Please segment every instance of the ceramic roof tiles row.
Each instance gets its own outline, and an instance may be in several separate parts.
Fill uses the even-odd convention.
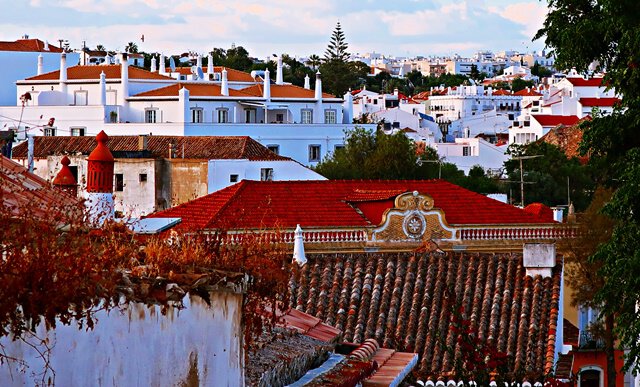
[[[60,48],[53,45],[48,45],[48,49],[45,50],[46,43],[38,39],[20,39],[12,42],[4,41],[0,42],[0,51],[9,51],[32,52],[42,52],[61,53],[63,50]]]
[[[147,140],[147,151],[154,157],[169,157],[170,144],[174,144],[174,148],[178,157],[188,159],[236,159],[284,161],[292,159],[276,154],[248,136],[162,136],[148,135]],[[92,136],[36,136],[34,144],[34,158],[45,158],[51,155],[72,154],[88,154],[97,146],[96,138]],[[140,136],[110,136],[108,142],[109,149],[114,152],[135,152],[139,151]],[[13,158],[27,158],[27,143],[24,142],[13,148],[12,154]]]
[[[101,72],[105,72],[106,79],[121,79],[121,65],[97,65],[86,66],[79,65],[67,67],[67,80],[99,80]],[[161,74],[148,71],[144,69],[132,66],[128,66],[128,73],[129,79],[133,80],[137,79],[174,81],[174,79]],[[28,81],[36,81],[59,80],[60,74],[60,69],[25,79]]]
[[[182,217],[181,228],[202,227],[201,218],[209,217],[206,227],[216,228],[222,226],[246,229],[272,227],[294,228],[298,223],[303,228],[342,227],[363,227],[376,226],[381,223],[381,218],[369,219],[347,202],[353,198],[362,200],[363,192],[378,192],[371,197],[376,201],[392,192],[405,192],[416,191],[431,196],[434,200],[434,207],[443,209],[447,223],[455,225],[478,224],[540,224],[548,221],[510,205],[497,201],[442,180],[369,181],[365,180],[283,181],[264,182],[244,180],[238,184],[243,188],[235,191],[232,197],[227,196],[227,191],[222,193],[216,192],[177,207],[153,214],[150,217]],[[209,211],[207,203],[222,201],[229,201],[222,212],[215,208]],[[192,222],[191,216],[196,211],[201,219]],[[393,201],[388,199],[388,206],[393,207]]]
[[[464,317],[470,320],[473,334],[511,356],[515,370],[544,374],[552,367],[559,292],[559,270],[555,270],[553,278],[527,277],[522,266],[522,257],[516,255],[427,254],[329,254],[308,256],[308,262],[297,275],[291,287],[291,306],[315,316],[343,331],[345,340],[358,343],[372,337],[386,347],[420,354],[419,373],[424,376],[439,375],[450,371],[461,353],[455,342],[455,336],[450,327],[454,305],[462,305]],[[453,359],[445,347],[455,348]]]

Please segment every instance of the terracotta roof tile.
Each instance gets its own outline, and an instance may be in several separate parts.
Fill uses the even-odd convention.
[[[464,309],[464,316],[471,319],[471,328],[476,335],[512,357],[515,371],[530,372],[537,375],[543,375],[550,371],[554,357],[553,348],[559,298],[560,269],[556,267],[552,278],[526,277],[521,255],[463,254],[425,254],[415,255],[398,253],[372,254],[329,254],[307,255],[308,263],[296,274],[290,288],[294,306],[328,323],[333,323],[343,330],[345,341],[361,342],[370,338],[384,341],[386,346],[395,350],[415,352],[421,356],[418,373],[421,377],[444,374],[450,371],[454,361],[442,343],[455,350],[452,356],[459,357],[460,351],[455,345],[455,336],[449,328],[452,315],[452,302],[446,294],[454,294],[455,299]],[[336,286],[329,281],[341,277],[342,286]],[[314,289],[329,289],[321,298]],[[316,306],[321,303],[328,303],[320,312]]]
[[[587,79],[580,77],[569,77],[565,78],[574,86],[579,87],[596,87],[605,86],[604,82],[604,78],[600,77],[596,77]]]
[[[616,97],[602,97],[598,98],[594,97],[591,98],[585,97],[579,99],[579,101],[583,107],[612,107],[619,103],[620,103],[620,99]]]
[[[169,145],[173,143],[178,155],[181,159],[183,150],[185,159],[238,159],[284,161],[292,159],[275,154],[259,143],[248,136],[161,136],[149,135],[147,139],[147,149],[151,157],[169,157]],[[34,144],[34,158],[45,158],[51,155],[72,154],[89,154],[96,146],[96,139],[92,136],[36,136]],[[110,136],[108,145],[112,152],[139,152],[139,136]],[[27,144],[24,142],[13,148],[12,157],[18,159],[23,159],[27,157]]]
[[[499,89],[492,92],[492,95],[499,95],[497,96],[504,95],[514,95],[510,91],[502,89]]]
[[[234,69],[221,66],[214,66],[214,72],[221,73],[223,69],[227,69],[227,80],[230,82],[242,82],[255,83],[256,81],[250,74],[239,70]],[[175,72],[184,75],[190,75],[192,74],[190,65],[187,67],[176,67]],[[203,72],[206,77],[207,71],[207,65],[202,67]],[[167,67],[164,69],[167,73],[171,72],[171,68]]]
[[[539,141],[543,141],[557,146],[564,151],[568,158],[578,157],[582,163],[586,163],[589,157],[580,155],[579,146],[582,140],[583,131],[579,127],[578,125],[573,125],[571,126],[559,126],[550,130],[548,133],[541,137]]]
[[[283,181],[263,182],[245,180],[238,183],[247,189],[238,189],[232,197],[227,197],[227,192],[221,193],[216,192],[177,207],[149,215],[153,217],[181,217],[183,222],[177,227],[191,228],[191,226],[214,228],[218,227],[247,229],[279,226],[286,228],[293,228],[299,223],[302,228],[315,227],[366,227],[381,224],[382,212],[368,212],[364,215],[346,202],[350,198],[362,199],[363,191],[378,191],[372,198],[380,200],[379,191],[385,191],[383,196],[391,195],[390,191],[417,191],[431,196],[434,200],[434,206],[443,210],[447,223],[455,225],[482,224],[546,223],[541,219],[511,205],[499,202],[442,180],[354,181],[327,180],[323,181]],[[209,201],[229,200],[224,211],[210,211],[208,207]],[[194,223],[190,218],[190,213],[198,213],[198,221]],[[210,220],[204,224],[200,221],[205,217]],[[389,207],[393,206],[393,200],[388,200]]]
[[[60,48],[49,44],[48,50],[44,49],[46,43],[38,39],[20,39],[12,42],[4,41],[0,42],[0,51],[10,51],[33,52],[44,52],[61,53],[63,50]]]
[[[189,91],[191,97],[222,97],[220,84],[211,83],[179,83],[144,92],[134,95],[134,97],[178,97],[180,89],[185,88]],[[250,95],[244,92],[230,88],[229,89],[229,96],[234,97],[234,96],[249,97]]]
[[[543,126],[548,126],[569,125],[573,125],[577,123],[580,119],[580,118],[574,115],[567,116],[557,115],[531,115],[532,119],[534,119],[538,122]]]
[[[534,89],[529,88],[525,88],[514,93],[513,95],[520,96],[542,96],[542,94],[538,92]]]
[[[86,66],[78,65],[67,68],[67,80],[99,80],[101,72],[105,72],[106,79],[120,79],[121,75],[121,65],[94,65]],[[176,81],[173,78],[155,73],[133,66],[128,67],[130,81],[131,80],[139,79],[154,80]],[[26,79],[27,81],[46,80],[59,80],[60,73],[59,69],[51,72],[31,77]]]
[[[293,85],[281,85],[271,84],[270,88],[271,94],[271,98],[291,98],[293,99],[300,98],[315,99],[315,90],[307,89]],[[257,84],[240,90],[247,94],[259,97],[263,96],[263,84]],[[323,93],[323,98],[336,98],[335,96],[327,93]]]

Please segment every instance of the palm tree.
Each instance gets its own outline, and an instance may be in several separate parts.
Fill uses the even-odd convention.
[[[98,44],[96,47],[96,51],[106,51],[105,47],[101,44]]]
[[[137,44],[133,42],[129,42],[125,47],[125,51],[129,53],[136,53],[138,52],[138,48]]]
[[[311,65],[312,69],[316,72],[317,68],[321,63],[321,59],[318,55],[314,54],[313,54],[309,56],[308,60],[308,64]]]

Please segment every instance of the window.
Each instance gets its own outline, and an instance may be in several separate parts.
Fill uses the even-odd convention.
[[[337,151],[345,149],[345,146],[341,144],[342,145],[335,145],[334,148],[334,152],[338,152]]]
[[[272,145],[267,145],[267,148],[272,152],[276,154],[279,154],[279,145],[275,145],[276,144]]]
[[[52,127],[48,126],[49,127],[44,127],[44,136],[56,136],[56,127]]]
[[[463,149],[463,156],[470,156],[470,147],[468,146],[464,146]]]
[[[245,109],[245,123],[255,123],[256,121],[256,110],[254,109]]]
[[[147,182],[147,173],[143,173],[139,174],[139,182],[142,183]]]
[[[124,183],[123,174],[115,174],[114,177],[114,191],[118,192],[122,192],[124,187]]]
[[[192,108],[191,111],[191,122],[194,123],[202,123],[203,121],[203,109],[201,108]]]
[[[145,109],[145,122],[148,123],[156,123],[157,117],[157,109]]]
[[[336,122],[336,110],[330,109],[326,109],[325,112],[325,123],[328,124],[335,124]]]
[[[321,146],[319,145],[309,145],[309,161],[312,162],[319,162],[321,158]]]
[[[271,168],[262,168],[261,171],[261,181],[269,181],[273,180],[273,169]]]
[[[74,91],[74,105],[82,106],[86,106],[88,103],[88,96],[87,91],[79,90],[81,91]]]
[[[313,122],[313,110],[311,109],[305,109],[301,110],[301,122],[304,124],[312,124]]]
[[[284,121],[284,114],[282,113],[277,113],[276,116],[276,122],[279,123],[283,123]]]
[[[238,182],[239,176],[238,174],[231,174],[229,177],[229,179],[230,183],[234,183]]]
[[[71,130],[71,136],[85,136],[85,128],[83,127],[72,127]]]
[[[217,122],[220,123],[228,123],[228,109],[217,109]]]

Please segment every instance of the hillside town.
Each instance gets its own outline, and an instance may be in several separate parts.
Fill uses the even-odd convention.
[[[635,14],[614,0],[600,1],[578,9],[568,0],[544,3],[546,17],[528,39],[542,41],[544,49],[514,49],[487,40],[483,49],[401,55],[350,50],[349,22],[334,21],[333,29],[322,31],[325,54],[280,50],[287,38],[266,49],[269,55],[253,54],[239,43],[201,51],[191,47],[151,49],[144,37],[117,36],[119,48],[94,39],[79,41],[24,35],[0,42],[0,56],[9,66],[0,75],[0,386],[524,386],[640,387],[640,218],[640,152],[637,138],[640,67],[632,37],[640,33]],[[588,29],[601,43],[576,33]]]

